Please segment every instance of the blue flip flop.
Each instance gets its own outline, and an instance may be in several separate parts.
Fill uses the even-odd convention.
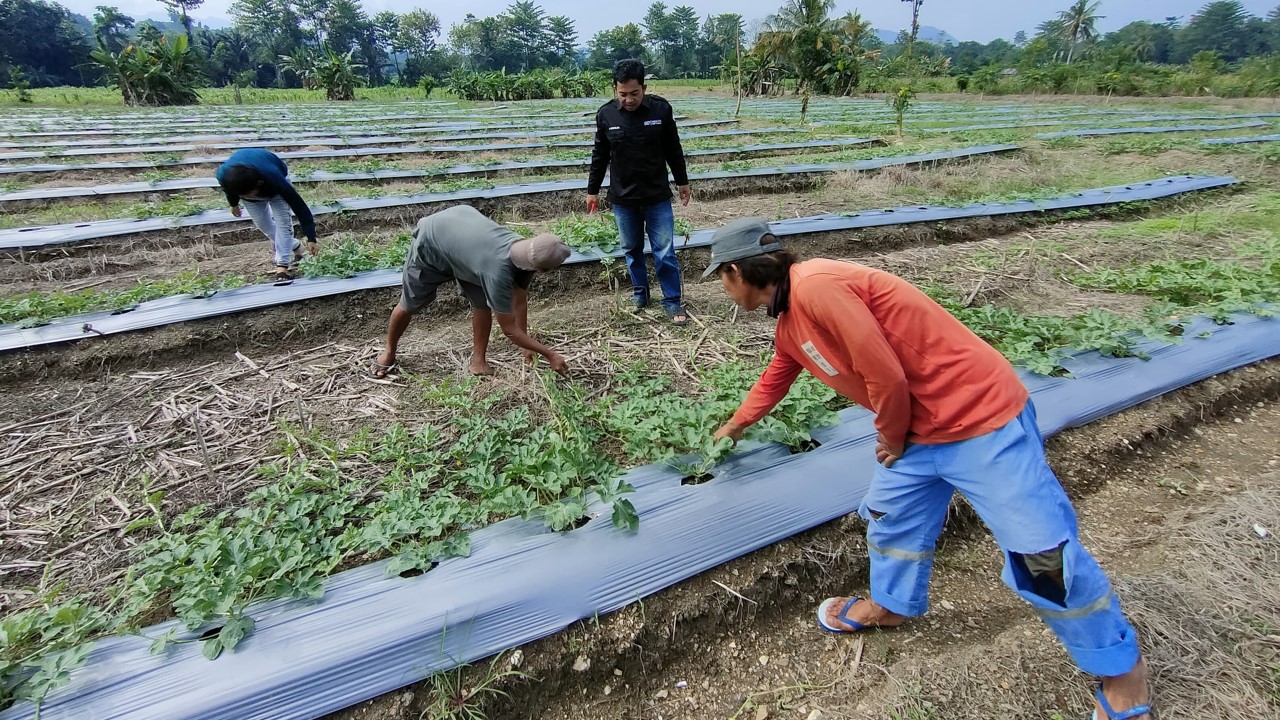
[[[834,597],[824,600],[817,609],[817,622],[825,631],[833,633],[846,634],[867,629],[865,625],[851,619],[847,614],[853,605],[863,598],[853,596],[842,608],[837,618],[854,629],[850,630],[840,629],[827,624],[825,619],[827,610],[839,599]]]
[[[1103,719],[1098,718],[1096,709],[1092,715],[1092,720],[1129,720],[1146,715],[1150,715],[1152,711],[1150,704],[1139,705],[1124,711],[1120,712],[1115,711],[1110,705],[1104,695],[1100,683],[1095,689],[1095,696],[1105,713],[1107,717]]]

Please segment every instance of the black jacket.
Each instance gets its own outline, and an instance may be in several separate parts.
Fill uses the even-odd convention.
[[[595,140],[588,183],[588,194],[599,194],[607,166],[610,175],[609,202],[625,206],[640,206],[671,200],[672,194],[667,176],[668,165],[677,186],[688,185],[687,168],[671,105],[664,99],[655,95],[646,95],[635,112],[624,111],[616,99],[605,104],[597,111]]]

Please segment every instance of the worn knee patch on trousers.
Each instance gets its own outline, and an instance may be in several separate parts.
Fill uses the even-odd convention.
[[[1063,555],[1067,540],[1054,548],[1036,553],[1021,553],[1009,552],[1010,556],[1015,562],[1020,563],[1030,580],[1032,592],[1046,599],[1065,607],[1066,593],[1063,576],[1064,566]]]
[[[1019,554],[1031,575],[1036,576],[1051,573],[1061,574],[1063,567],[1063,548],[1067,545],[1065,541],[1055,548],[1037,553],[1029,554]]]

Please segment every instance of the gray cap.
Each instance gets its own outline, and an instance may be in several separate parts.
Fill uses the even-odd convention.
[[[512,243],[510,250],[511,261],[517,268],[528,271],[547,271],[561,266],[571,253],[570,248],[554,234],[542,233],[531,238],[521,239]]]
[[[780,250],[781,246],[777,241],[762,246],[761,240],[772,232],[767,223],[761,218],[743,218],[732,222],[718,229],[713,235],[711,264],[703,274],[703,278],[707,278],[717,271],[721,265]]]

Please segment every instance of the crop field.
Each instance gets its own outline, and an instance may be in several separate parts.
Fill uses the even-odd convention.
[[[635,469],[663,468],[691,495],[728,481],[717,470],[735,451],[710,439],[769,361],[772,320],[736,309],[716,282],[698,282],[708,257],[704,232],[749,215],[790,227],[782,241],[800,256],[848,259],[905,276],[1029,374],[1068,379],[1077,353],[1146,359],[1148,343],[1209,343],[1244,315],[1271,318],[1280,299],[1280,114],[1266,101],[1142,101],[934,96],[893,104],[877,98],[736,99],[678,84],[657,88],[676,108],[694,197],[674,210],[690,325],[675,328],[659,310],[634,310],[611,213],[586,214],[586,178],[597,99],[493,103],[376,101],[113,111],[105,107],[0,109],[0,718],[72,718],[87,692],[126,692],[92,684],[115,652],[134,647],[167,693],[166,667],[198,667],[211,678],[265,652],[283,619],[346,596],[351,577],[378,588],[410,587],[468,617],[479,606],[461,588],[502,582],[500,567],[442,586],[434,578],[486,559],[494,528],[518,528],[527,546],[581,548],[589,525],[617,537],[644,538],[647,518]],[[867,585],[862,520],[841,517],[638,595],[602,614],[582,587],[562,589],[575,621],[472,653],[469,619],[401,665],[384,689],[335,699],[309,717],[392,718],[1065,718],[1086,715],[1088,687],[1029,611],[998,585],[999,556],[980,522],[958,504],[939,554],[934,611],[911,629],[856,638],[821,637],[810,621],[815,601]],[[1052,439],[1049,457],[1082,513],[1082,527],[1140,628],[1165,717],[1273,717],[1280,712],[1280,603],[1275,581],[1280,513],[1280,363],[1266,360],[1189,385]],[[468,375],[470,324],[464,301],[450,291],[414,321],[388,379],[370,378],[416,219],[465,201],[524,236],[554,231],[576,251],[570,264],[537,280],[530,292],[530,332],[567,357],[572,372],[561,379],[495,335],[492,378]],[[266,146],[281,155],[317,219],[321,245],[290,288],[272,288],[271,244],[245,218],[232,218],[212,173],[235,148]],[[786,455],[834,451],[821,438],[848,417],[849,403],[807,375],[749,439]],[[1212,188],[1142,200],[1125,194],[1142,183],[1187,176],[1235,179]],[[305,629],[368,653],[370,674],[379,661],[377,634],[358,625]],[[1103,200],[1059,209],[1054,203],[1101,187]],[[255,298],[251,308],[206,311],[239,298]],[[238,717],[210,700],[201,717]],[[519,606],[521,586],[513,579],[503,602]]]

